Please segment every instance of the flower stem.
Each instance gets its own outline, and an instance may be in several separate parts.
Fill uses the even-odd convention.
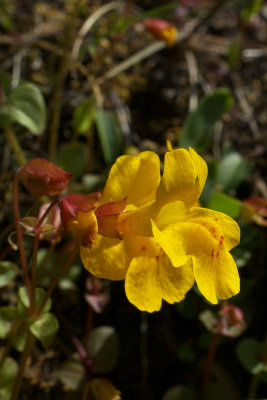
[[[59,199],[60,198],[58,198],[54,200],[48,207],[45,211],[41,218],[39,220],[37,224],[35,225],[34,230],[37,231],[38,231],[38,230],[41,226],[47,216],[52,209],[52,208],[56,206],[57,203],[58,205]]]
[[[23,151],[15,134],[13,130],[10,125],[9,125],[4,128],[5,135],[8,142],[15,156],[17,161],[21,166],[25,164],[26,163],[26,159],[24,155]]]
[[[36,234],[34,238],[33,249],[32,257],[31,276],[31,282],[33,294],[35,292],[36,280],[37,264],[37,260],[39,245],[39,241],[40,235],[38,234]],[[32,309],[34,313],[35,303],[35,295],[33,295],[32,298]]]
[[[18,246],[19,250],[21,263],[23,272],[23,276],[27,291],[30,303],[30,308],[32,308],[32,303],[33,297],[32,288],[30,280],[28,268],[25,251],[23,240],[23,236],[20,224],[19,225],[20,217],[18,198],[18,175],[16,174],[14,178],[13,185],[13,207],[16,230]]]
[[[92,327],[93,322],[94,312],[93,308],[88,304],[86,320],[85,333],[85,335],[84,342],[88,353],[89,339]],[[96,288],[96,286],[94,282],[94,278],[88,273],[88,277],[91,281],[92,287],[92,294],[95,295],[97,291]]]
[[[210,378],[211,369],[215,355],[217,347],[219,335],[219,333],[214,333],[212,337],[207,357],[206,362],[203,378],[201,387],[200,392],[200,399],[202,400],[205,398],[205,394],[207,386],[209,382]]]
[[[17,376],[15,382],[12,395],[11,400],[17,400],[20,390],[23,376],[27,360],[32,348],[34,341],[34,337],[30,331],[28,329],[25,347],[20,359],[19,368]]]

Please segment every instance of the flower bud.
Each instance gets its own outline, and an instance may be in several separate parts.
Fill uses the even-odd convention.
[[[90,247],[97,234],[97,222],[96,217],[94,213],[95,207],[99,198],[99,192],[89,195],[82,196],[76,194],[72,194],[61,199],[61,218],[64,229],[70,231],[76,235],[79,239],[82,246],[86,247]]]
[[[56,195],[60,193],[65,189],[72,174],[66,172],[47,160],[40,158],[35,158],[26,163],[18,172],[18,176],[21,180],[28,191],[33,195],[39,197],[45,195]]]
[[[147,30],[157,38],[157,39],[162,40],[166,42],[167,46],[171,46],[175,43],[178,33],[178,32],[175,26],[168,22],[168,21],[156,18],[152,18],[144,21],[143,22]]]

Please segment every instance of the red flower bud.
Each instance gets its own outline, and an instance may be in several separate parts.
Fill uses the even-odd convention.
[[[175,42],[178,34],[178,32],[175,26],[168,22],[168,21],[156,18],[152,18],[144,21],[143,22],[147,30],[157,38],[157,39],[162,40],[166,42],[168,46],[172,46]]]
[[[45,195],[55,195],[61,193],[67,185],[70,178],[72,174],[66,172],[47,160],[40,158],[35,158],[26,163],[23,167],[19,170],[18,175],[21,180],[28,191],[32,194],[39,197]]]

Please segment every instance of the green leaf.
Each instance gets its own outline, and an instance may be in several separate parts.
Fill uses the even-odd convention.
[[[4,71],[1,71],[0,74],[0,86],[3,91],[5,96],[8,96],[11,90],[11,86],[12,78],[11,74],[8,73]]]
[[[213,399],[220,400],[226,400],[224,399],[230,400],[234,400],[237,398],[236,397],[232,392],[231,388],[222,381],[218,382],[211,382],[207,387],[205,399],[208,400],[215,400]]]
[[[166,390],[168,391],[164,393],[162,400],[195,400],[197,399],[197,395],[193,387],[187,386],[178,385]]]
[[[19,298],[18,309],[19,313],[22,313],[29,308],[30,305],[27,291],[26,287],[20,287],[19,290]],[[36,288],[35,291],[35,304],[37,308],[41,306],[43,300],[45,295],[45,291],[41,288]],[[50,300],[49,298],[44,307],[43,312],[44,313],[50,310],[51,306],[51,298]]]
[[[256,340],[257,339],[251,338],[246,338],[241,341],[240,341],[236,347],[236,353],[238,357],[239,360],[245,369],[252,374],[257,374],[264,369],[264,364],[261,360],[260,362],[261,350],[261,343]]]
[[[67,360],[61,365],[59,370],[56,371],[56,374],[59,380],[63,383],[65,388],[70,390],[77,391],[81,385],[84,379],[85,375],[85,369],[80,360],[80,358],[77,354],[77,359],[72,358]]]
[[[118,337],[114,328],[110,326],[100,326],[100,327],[93,329],[90,336],[89,347],[89,353],[94,359],[94,372],[103,374],[111,371],[115,366],[117,362],[119,350],[119,342]]]
[[[5,286],[15,278],[19,271],[18,266],[15,264],[11,262],[7,261],[3,261],[1,262],[0,263],[0,287],[4,287]]]
[[[231,42],[228,49],[227,60],[229,64],[232,68],[236,68],[240,67],[241,63],[242,51],[240,43],[240,40],[237,38]]]
[[[27,334],[26,329],[26,325],[27,321],[25,321],[22,325],[20,329],[18,334],[14,335],[14,336],[12,339],[12,344],[15,349],[20,352],[23,352],[24,349],[26,344]]]
[[[229,89],[223,88],[219,88],[202,98],[198,105],[197,109],[190,113],[185,120],[180,141],[180,146],[186,148],[190,146],[195,147],[200,151],[207,149],[211,144],[214,132],[215,124],[229,108],[231,108],[234,102],[233,97]]]
[[[225,192],[227,192],[238,187],[248,175],[251,171],[252,165],[251,163],[243,159],[243,157],[238,153],[233,151],[224,155],[222,159],[218,165],[216,179],[216,184],[220,185],[221,189]]]
[[[86,99],[78,105],[74,112],[73,119],[73,124],[74,128],[78,133],[82,134],[86,134],[89,130],[93,122],[94,118],[94,103],[92,99]]]
[[[242,8],[241,13],[241,17],[243,20],[247,20],[251,18],[254,15],[259,12],[262,6],[262,0],[249,0],[245,3],[248,3]]]
[[[114,113],[105,111],[96,110],[95,119],[97,130],[99,136],[102,149],[105,161],[107,165],[111,165],[122,152],[122,134],[118,122]]]
[[[57,165],[64,170],[66,170],[72,174],[75,179],[79,178],[85,171],[88,164],[88,152],[84,144],[77,142],[71,142],[61,147],[57,156]]]
[[[16,318],[16,309],[13,307],[12,307],[5,306],[0,308],[0,338],[2,338],[2,339],[7,337],[10,331],[11,327],[13,323]]]
[[[82,271],[81,266],[82,265],[72,265],[64,276],[59,282],[59,285],[60,289],[65,290],[73,289],[76,287],[75,283],[78,279]]]
[[[46,111],[44,99],[41,92],[38,87],[30,83],[22,83],[10,93],[7,103],[4,105],[0,111],[0,124],[7,123],[8,118],[11,123],[15,122],[23,126],[31,131],[31,133],[38,135],[42,134],[45,127]]]
[[[30,325],[30,329],[32,333],[35,337],[39,339],[44,347],[48,347],[56,334],[58,330],[59,326],[57,318],[51,313],[47,312],[42,314],[38,320],[31,323]]]
[[[194,362],[196,358],[196,353],[191,344],[190,344],[186,342],[182,344],[181,344],[178,349],[178,357],[181,362],[190,363]]]
[[[3,400],[8,400],[12,397],[11,396],[18,370],[18,365],[16,361],[9,357],[7,357],[4,361],[2,366],[0,370],[0,399]]]
[[[240,201],[225,194],[220,192],[215,192],[210,198],[208,203],[207,208],[224,213],[233,218],[237,218],[239,215],[242,207],[242,203]]]

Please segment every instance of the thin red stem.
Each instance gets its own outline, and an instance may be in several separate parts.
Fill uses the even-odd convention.
[[[37,224],[35,225],[34,229],[37,233],[39,229],[47,216],[54,206],[58,204],[59,200],[58,198],[54,200],[48,207],[42,216],[39,220]]]
[[[29,273],[26,257],[24,245],[23,240],[23,236],[21,228],[19,221],[20,221],[20,217],[18,197],[18,175],[16,174],[14,178],[13,185],[13,207],[15,223],[17,236],[17,242],[20,255],[20,258],[23,272],[23,276],[24,280],[27,290],[30,303],[30,307],[32,310],[32,304],[33,296],[31,283]]]
[[[85,333],[85,337],[84,342],[88,352],[88,349],[89,339],[93,323],[94,311],[90,304],[88,304],[87,314],[86,319]],[[91,281],[92,287],[92,294],[95,295],[97,291],[96,292],[96,287],[94,282],[94,278],[89,274],[88,274]]]
[[[204,400],[205,399],[205,395],[206,389],[210,379],[211,369],[215,355],[217,347],[219,335],[219,333],[214,333],[212,337],[206,361],[204,373],[201,387],[200,400]]]

